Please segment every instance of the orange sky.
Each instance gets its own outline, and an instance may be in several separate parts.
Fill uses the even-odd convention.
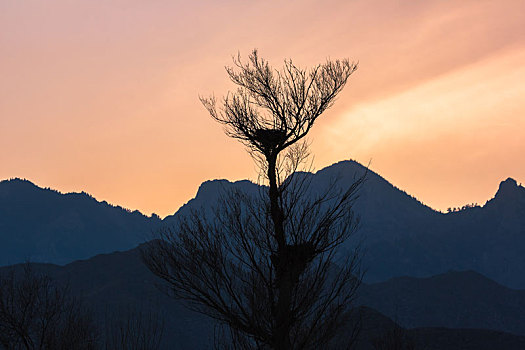
[[[201,181],[214,178],[240,179],[257,177],[254,166],[240,144],[227,138],[199,103],[198,96],[214,93],[219,97],[232,88],[223,68],[239,50],[245,56],[255,47],[277,68],[286,57],[302,66],[311,66],[328,58],[350,57],[361,64],[333,108],[320,118],[311,135],[316,170],[349,157],[370,165],[374,171],[437,210],[490,199],[501,180],[510,177],[525,183],[525,0],[402,1],[382,0],[275,1],[61,0],[1,0],[0,11],[0,178],[21,177],[64,192],[84,190],[103,200],[148,213],[171,214],[194,195]]]

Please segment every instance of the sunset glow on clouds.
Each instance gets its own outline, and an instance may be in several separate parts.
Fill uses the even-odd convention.
[[[364,163],[393,183],[438,210],[486,200],[497,190],[498,182],[510,176],[525,183],[525,64],[525,3],[521,1],[364,1],[197,1],[142,1],[2,0],[0,8],[0,178],[21,177],[64,191],[87,191],[99,199],[148,213],[170,214],[194,195],[201,181],[214,178],[243,179],[256,177],[254,166],[240,144],[226,137],[200,104],[198,95],[223,95],[232,87],[223,68],[238,51],[245,57],[255,47],[278,68],[286,57],[306,68],[330,58],[348,57],[360,64],[333,108],[320,118],[310,137],[317,169],[350,157]]]

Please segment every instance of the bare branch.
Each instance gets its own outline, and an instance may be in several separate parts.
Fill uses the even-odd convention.
[[[350,345],[353,338],[341,337],[341,333],[353,333],[349,315],[362,275],[359,268],[359,249],[345,258],[342,264],[337,265],[338,249],[357,230],[359,221],[351,211],[364,177],[358,177],[349,188],[342,189],[335,180],[326,188],[313,188],[308,174],[300,172],[309,157],[308,144],[305,138],[319,116],[332,105],[357,65],[346,60],[328,61],[309,70],[299,68],[290,60],[285,61],[283,70],[275,70],[254,50],[244,63],[239,56],[233,58],[233,67],[226,67],[228,76],[238,89],[224,98],[218,108],[215,97],[200,99],[212,118],[222,124],[227,135],[240,141],[246,146],[258,166],[263,183],[258,194],[233,191],[223,193],[212,214],[204,209],[196,209],[189,215],[180,218],[176,226],[159,231],[158,239],[148,243],[142,253],[143,260],[149,269],[166,282],[172,296],[184,300],[189,308],[217,320],[219,324],[216,347],[242,349],[295,349],[344,348]]]

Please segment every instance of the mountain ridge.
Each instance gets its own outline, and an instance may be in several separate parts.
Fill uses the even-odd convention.
[[[458,349],[482,349],[483,347],[465,347],[479,337],[487,337],[488,344],[494,347],[500,341],[499,337],[516,339],[523,345],[525,330],[525,319],[521,317],[525,310],[525,291],[507,288],[473,271],[452,271],[427,278],[403,277],[375,284],[363,284],[359,290],[356,305],[372,309],[365,313],[366,319],[364,333],[365,341],[372,336],[377,336],[397,324],[404,328],[419,343],[423,344],[434,341],[433,335],[429,338],[425,333],[432,332],[443,335],[456,334],[448,343],[436,348],[443,349],[457,349],[450,344],[456,345]],[[59,282],[67,284],[73,294],[80,297],[102,318],[109,312],[125,309],[128,305],[139,305],[145,312],[162,310],[166,318],[166,339],[165,348],[183,348],[208,349],[213,336],[213,325],[210,320],[183,307],[180,301],[169,298],[158,285],[164,284],[140,262],[140,246],[127,251],[102,254],[63,266],[44,264],[32,264],[37,271],[46,273]],[[0,267],[1,273],[22,266]],[[492,298],[495,285],[500,296],[496,299]]]
[[[0,182],[0,265],[16,263],[26,260],[63,264],[82,258],[88,258],[98,253],[131,248],[144,240],[146,233],[160,225],[161,221],[155,217],[147,217],[139,212],[97,201],[94,197],[84,192],[63,194],[58,191],[42,188],[27,180],[14,179]]]
[[[505,285],[516,288],[525,288],[525,189],[511,178],[502,181],[494,197],[483,206],[470,208],[445,214],[423,204],[419,200],[394,186],[381,176],[357,162],[349,160],[339,162],[308,175],[313,187],[321,189],[338,179],[338,185],[345,189],[364,173],[368,177],[360,190],[355,209],[361,218],[361,228],[356,238],[366,243],[366,253],[363,258],[363,265],[368,268],[367,282],[384,281],[392,277],[407,275],[418,277],[430,276],[450,270],[476,270]],[[43,189],[26,180],[10,180],[17,186],[55,200],[51,202],[15,194],[7,198],[6,181],[0,182],[0,255],[3,259],[0,264],[15,263],[30,259],[63,264],[104,252],[129,249],[148,238],[157,227],[176,224],[177,218],[201,207],[210,212],[213,205],[219,201],[221,189],[238,189],[255,193],[261,187],[247,180],[231,182],[225,179],[204,181],[194,196],[174,214],[167,216],[162,220],[98,201],[87,193],[63,194],[57,191]],[[351,249],[356,240],[349,242],[345,249]],[[24,244],[31,246],[24,251]],[[8,248],[16,245],[19,249]],[[95,245],[96,238],[101,241]],[[91,245],[89,249],[80,248]]]

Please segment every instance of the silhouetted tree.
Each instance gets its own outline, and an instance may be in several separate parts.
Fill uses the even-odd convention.
[[[24,266],[23,271],[12,270],[8,273],[0,276],[0,348],[12,350],[22,349],[31,350],[35,349],[54,350],[62,350],[73,349],[84,350],[96,349],[98,332],[97,327],[91,315],[78,300],[70,296],[67,287],[55,284],[48,276],[34,272],[29,264]]]
[[[257,196],[238,191],[225,192],[212,215],[201,209],[181,218],[175,227],[162,230],[157,239],[150,242],[143,251],[143,260],[152,272],[166,281],[173,296],[185,300],[188,307],[218,320],[221,326],[216,346],[226,348],[295,349],[346,348],[352,342],[349,315],[356,289],[360,283],[357,251],[348,255],[339,265],[334,264],[337,248],[355,232],[358,222],[352,211],[352,205],[363,178],[357,178],[353,185],[343,191],[335,182],[325,189],[310,188],[309,177],[297,171],[308,157],[308,145],[305,137],[321,114],[330,107],[357,66],[347,60],[328,61],[309,70],[299,68],[287,59],[282,70],[275,70],[254,50],[245,64],[238,56],[234,61],[234,67],[227,67],[228,76],[239,88],[226,96],[218,109],[215,98],[200,98],[213,118],[224,126],[227,135],[241,141],[247,148],[261,171],[260,179],[265,185]]]
[[[106,320],[105,350],[158,350],[160,347],[164,329],[164,319],[160,313],[134,308],[130,308],[126,310],[115,310],[105,318]]]
[[[95,320],[91,311],[84,306],[81,300],[72,296],[67,285],[57,283],[45,274],[36,272],[29,263],[22,267],[14,266],[7,272],[0,275],[0,349],[17,350],[32,350],[36,349],[47,350],[91,350],[102,349],[121,350],[159,350],[163,331],[163,319],[158,313],[141,311],[131,308],[126,312],[113,311],[110,318],[105,319],[105,339],[99,336],[104,330]]]

